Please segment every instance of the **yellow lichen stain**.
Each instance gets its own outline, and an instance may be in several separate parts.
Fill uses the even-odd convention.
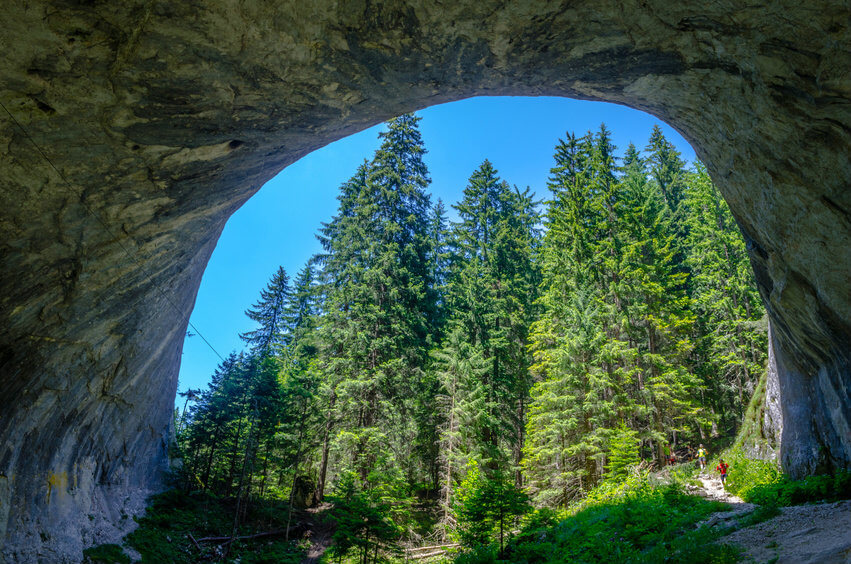
[[[47,479],[48,486],[47,497],[47,502],[49,505],[53,489],[56,489],[59,494],[63,493],[67,487],[68,483],[68,477],[67,472],[54,473],[50,472]]]

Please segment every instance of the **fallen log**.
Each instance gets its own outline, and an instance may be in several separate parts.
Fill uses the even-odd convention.
[[[424,554],[409,555],[407,559],[414,560],[422,560],[438,556],[445,556],[445,550],[437,550],[437,551]]]
[[[228,536],[214,537],[206,537],[197,539],[197,543],[206,542],[210,542],[229,543],[238,540],[250,540],[263,537],[279,535],[284,533],[284,530],[275,530],[273,531],[258,533],[251,535],[246,535],[235,537]]]
[[[406,549],[407,552],[413,552],[422,551],[443,549],[450,548],[454,548],[460,545],[456,543],[451,544],[438,545],[419,547]]]
[[[195,546],[200,552],[201,550],[201,548],[197,541],[191,533],[188,533],[188,536],[191,540]]]

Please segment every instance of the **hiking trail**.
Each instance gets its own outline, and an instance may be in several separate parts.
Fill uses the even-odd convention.
[[[306,509],[307,513],[312,515],[312,519],[310,531],[310,547],[306,556],[301,562],[301,564],[313,564],[318,563],[325,552],[332,544],[332,539],[334,531],[334,525],[328,520],[324,514],[332,507],[331,504],[326,502],[321,504],[317,507]]]
[[[717,543],[736,545],[743,549],[743,560],[755,562],[775,562],[779,564],[851,564],[851,499],[838,502],[802,505],[781,508],[779,515],[757,524],[742,528],[720,538]],[[718,477],[701,473],[698,478],[702,486],[689,486],[689,492],[707,499],[731,504],[731,510],[713,514],[699,525],[730,527],[736,526],[739,520],[752,512],[758,506],[746,502],[724,490]]]

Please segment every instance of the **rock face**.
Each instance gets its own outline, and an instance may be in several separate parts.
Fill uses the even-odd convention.
[[[166,457],[166,439],[184,330],[205,265],[227,217],[275,173],[320,146],[406,111],[476,95],[554,95],[616,102],[649,112],[675,126],[692,143],[730,205],[747,239],[758,281],[770,315],[783,426],[782,461],[792,474],[851,467],[851,113],[849,18],[845,0],[779,1],[747,6],[734,1],[600,0],[498,2],[491,0],[443,2],[297,0],[289,3],[225,0],[217,2],[9,0],[0,17],[0,264],[0,553],[10,562],[78,561],[84,544],[115,540],[147,492],[158,487]]]

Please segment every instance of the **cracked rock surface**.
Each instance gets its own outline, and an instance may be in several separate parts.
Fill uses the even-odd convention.
[[[454,1],[216,0],[211,2],[7,0],[0,17],[0,195],[0,555],[8,562],[79,562],[84,546],[115,541],[129,528],[147,493],[160,487],[183,336],[203,270],[227,218],[269,178],[313,149],[409,110],[476,95],[553,95],[615,102],[652,113],[678,129],[692,143],[728,202],[744,233],[772,327],[775,411],[784,467],[794,475],[851,466],[851,66],[848,8],[846,0],[778,1],[748,6],[729,0],[708,3],[696,0]]]

